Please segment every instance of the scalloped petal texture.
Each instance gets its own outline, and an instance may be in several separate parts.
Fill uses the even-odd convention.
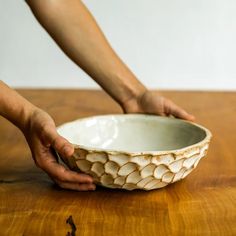
[[[206,154],[208,149],[209,143],[208,141],[200,146],[187,149],[180,153],[173,153],[161,155],[138,155],[132,156],[132,154],[114,153],[95,151],[90,151],[79,148],[75,148],[75,153],[71,161],[66,163],[75,170],[76,166],[79,170],[92,176],[97,184],[110,188],[117,188],[131,190],[137,189],[150,190],[161,188],[184,178],[196,167],[202,157],[203,158]]]

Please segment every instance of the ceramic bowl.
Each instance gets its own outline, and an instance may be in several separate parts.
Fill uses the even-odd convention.
[[[206,155],[211,137],[210,131],[199,125],[178,119],[149,115],[130,114],[128,115],[108,115],[91,117],[77,120],[58,127],[58,133],[75,145],[75,151],[73,156],[68,159],[61,157],[70,169],[77,171],[86,173],[94,177],[95,182],[100,185],[110,188],[120,188],[129,190],[138,189],[150,190],[160,188],[184,178],[197,166],[201,158]]]

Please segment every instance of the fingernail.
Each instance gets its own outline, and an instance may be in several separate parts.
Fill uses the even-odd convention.
[[[65,146],[64,150],[63,148],[64,155],[66,155],[66,156],[70,154],[71,150],[72,149],[68,146]]]
[[[195,116],[191,115],[189,116],[192,118],[190,118],[193,122],[195,120]]]
[[[89,189],[90,190],[94,191],[96,188],[96,186],[94,185],[92,186],[90,186]]]
[[[94,183],[94,182],[93,178],[89,177],[88,176],[87,181],[90,183]]]

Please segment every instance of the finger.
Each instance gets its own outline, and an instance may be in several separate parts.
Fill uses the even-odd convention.
[[[85,183],[89,184],[93,183],[93,178],[90,176],[86,174],[80,173],[75,172],[65,168],[64,166],[58,163],[57,162],[54,156],[49,152],[48,152],[47,156],[41,166],[43,166],[41,168],[45,171],[54,179],[56,179],[61,182],[67,182],[84,184]]]
[[[90,184],[93,183],[93,179],[91,176],[84,174],[75,172],[67,169],[63,166],[60,164],[56,163],[54,164],[49,166],[47,170],[48,173],[55,178],[60,181],[67,182],[75,183],[79,183],[81,184],[86,183]]]
[[[95,184],[79,184],[75,183],[59,182],[61,183],[57,183],[59,187],[60,186],[62,188],[67,189],[81,191],[92,191],[96,189],[96,188]]]
[[[169,113],[177,118],[183,119],[191,121],[194,121],[195,119],[196,118],[192,115],[186,112],[186,111],[175,104],[172,102],[170,100],[168,105],[169,107]]]
[[[57,134],[57,138],[56,136],[53,140],[52,138],[52,145],[55,150],[60,154],[65,157],[69,157],[73,155],[74,151],[74,148],[72,144],[67,141],[69,140],[67,140],[63,137]]]

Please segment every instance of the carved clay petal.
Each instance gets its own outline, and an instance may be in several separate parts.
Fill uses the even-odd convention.
[[[102,153],[98,152],[95,152],[97,153],[89,153],[86,157],[87,160],[91,162],[100,162],[104,164],[104,162],[105,164],[107,160],[107,156],[106,154],[101,152]]]
[[[117,175],[117,173],[119,169],[119,167],[115,162],[109,161],[105,164],[105,172],[108,174],[112,175],[114,179]]]
[[[120,168],[119,172],[117,173],[122,176],[126,176],[135,170],[136,170],[137,166],[136,164],[132,163],[128,163],[126,164]]]
[[[149,165],[143,168],[141,172],[142,179],[143,178],[145,178],[149,176],[153,176],[154,172],[156,166],[153,164],[149,164]]]
[[[109,160],[114,162],[118,164],[119,166],[123,166],[125,164],[129,162],[130,157],[127,155],[123,154],[119,154],[115,155],[109,154]]]
[[[156,168],[154,172],[154,175],[156,179],[161,179],[164,174],[169,171],[167,167],[164,165],[160,165],[157,167]]]
[[[81,171],[85,172],[89,170],[90,170],[92,163],[88,162],[90,161],[84,160],[77,160],[76,163],[78,167]]]
[[[126,180],[126,183],[131,183],[135,184],[141,180],[142,178],[139,172],[140,171],[135,171],[130,174],[128,176]]]
[[[91,170],[93,172],[99,177],[103,174],[105,170],[104,171],[104,167],[102,163],[97,162],[93,164]]]

